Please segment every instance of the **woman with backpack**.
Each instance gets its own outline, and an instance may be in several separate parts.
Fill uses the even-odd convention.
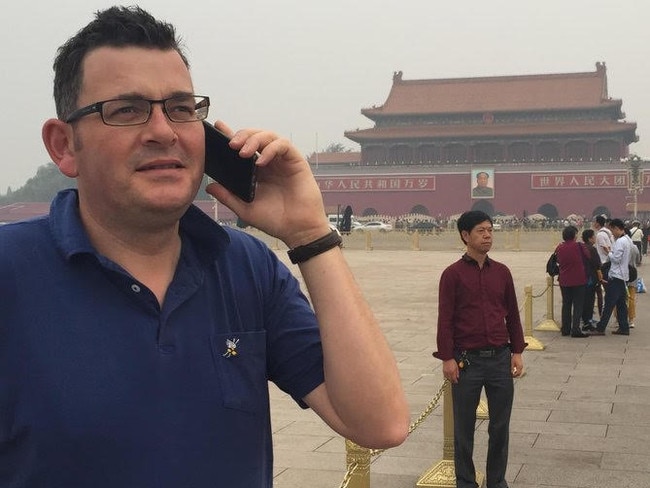
[[[586,262],[590,260],[590,255],[585,246],[577,242],[576,238],[578,230],[575,226],[569,225],[562,231],[563,242],[558,245],[555,251],[559,265],[559,275],[558,279],[562,296],[562,319],[561,332],[563,336],[570,336],[576,338],[584,338],[590,335],[583,332],[580,327],[588,277]]]

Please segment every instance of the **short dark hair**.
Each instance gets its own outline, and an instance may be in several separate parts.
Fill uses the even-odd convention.
[[[571,225],[564,227],[563,231],[562,232],[562,237],[564,241],[574,240],[577,234],[578,230],[575,226]]]
[[[484,171],[481,171],[476,174],[476,176],[477,180],[480,175],[485,175],[488,179],[489,177],[489,173],[488,173]]]
[[[602,215],[597,215],[594,219],[594,220],[600,227],[604,227],[607,221],[607,219]]]
[[[135,46],[163,50],[176,50],[189,69],[189,63],[181,47],[181,40],[177,38],[174,26],[168,23],[157,20],[149,13],[137,6],[126,7],[122,6],[115,6],[95,13],[95,19],[84,27],[59,47],[54,63],[54,98],[58,119],[65,120],[77,107],[77,103],[83,80],[82,62],[89,52],[100,47],[122,47]]]
[[[463,231],[471,232],[474,227],[482,222],[489,221],[492,226],[492,222],[493,224],[491,217],[483,211],[475,210],[471,210],[463,213],[459,218],[457,222],[457,227],[462,241],[466,243],[462,236]]]
[[[586,243],[587,242],[595,235],[595,233],[593,229],[587,229],[582,232],[582,241]]]
[[[615,227],[622,230],[625,230],[626,227],[624,221],[618,218],[613,218],[609,223],[610,226]]]

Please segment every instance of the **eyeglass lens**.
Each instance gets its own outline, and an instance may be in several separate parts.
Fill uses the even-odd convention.
[[[152,102],[144,99],[119,99],[104,102],[102,108],[102,116],[105,123],[111,125],[135,125],[147,122],[150,116],[152,109]],[[164,111],[170,120],[174,122],[188,122],[202,120],[207,117],[208,105],[204,97],[186,96],[180,96],[167,99],[163,101],[164,105]]]

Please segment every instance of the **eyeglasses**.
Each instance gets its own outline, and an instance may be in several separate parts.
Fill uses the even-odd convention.
[[[103,123],[110,126],[127,126],[146,124],[151,116],[153,103],[162,103],[163,111],[170,121],[181,123],[199,121],[203,120],[207,117],[210,103],[209,96],[181,95],[159,100],[152,100],[140,98],[126,98],[101,101],[76,110],[68,116],[65,122],[70,123],[74,122],[85,116],[95,113],[100,113]]]

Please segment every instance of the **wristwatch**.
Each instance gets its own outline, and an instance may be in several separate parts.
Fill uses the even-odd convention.
[[[288,251],[288,256],[293,264],[297,264],[302,263],[310,259],[335,247],[342,247],[342,238],[337,230],[332,230],[330,233],[318,239],[307,244],[296,247]]]

